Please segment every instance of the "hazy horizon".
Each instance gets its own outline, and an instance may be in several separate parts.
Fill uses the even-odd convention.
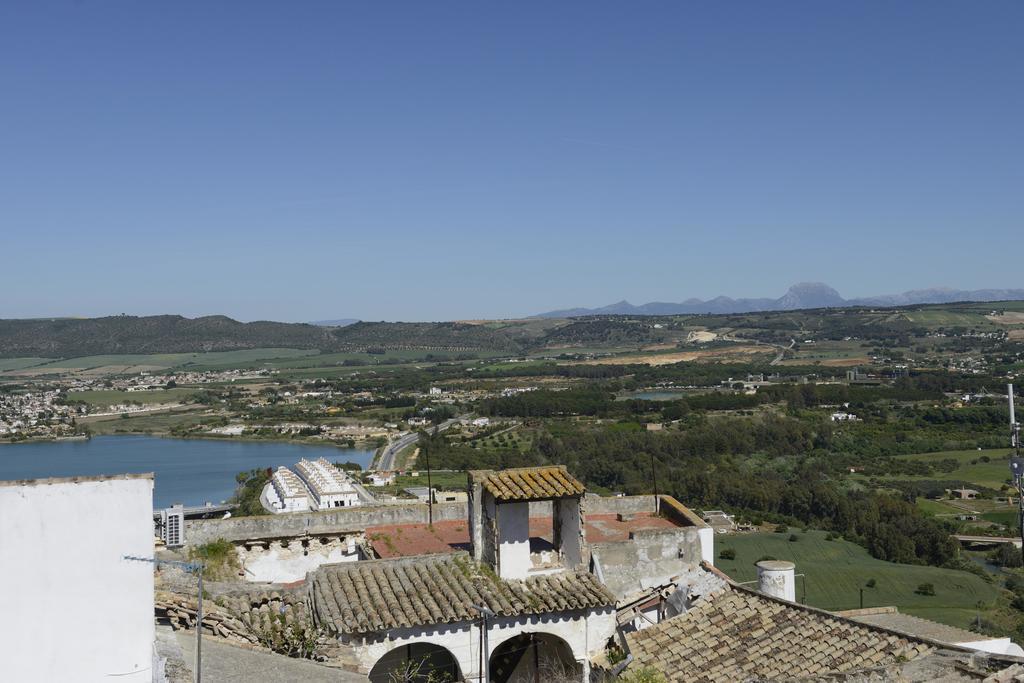
[[[997,256],[1021,243],[1024,176],[1022,3],[998,1],[983,4],[939,2],[661,4],[567,3],[548,6],[401,3],[384,6],[320,2],[223,4],[39,3],[0,6],[0,84],[6,96],[0,116],[0,222],[3,226],[0,318],[137,314],[227,315],[238,320],[440,320],[522,317],[556,309],[701,298],[780,296],[796,281],[824,281],[848,299],[939,286],[962,289],[1013,288],[1012,269]]]

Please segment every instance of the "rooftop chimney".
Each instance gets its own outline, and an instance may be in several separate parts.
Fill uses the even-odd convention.
[[[761,593],[795,603],[795,564],[788,561],[764,560],[756,563],[758,574],[758,588]]]

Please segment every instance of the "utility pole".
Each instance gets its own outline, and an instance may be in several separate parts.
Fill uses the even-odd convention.
[[[188,572],[197,574],[198,582],[197,614],[196,623],[196,650],[195,683],[201,683],[201,636],[203,612],[203,571],[204,567],[203,563],[166,560],[125,555],[123,559],[130,561],[144,562],[159,566],[173,566],[178,567]]]
[[[427,471],[428,495],[428,526],[432,529],[433,521],[433,493],[431,479],[431,470],[429,458],[430,444],[433,438],[437,438],[438,430],[435,425],[432,438],[424,441],[424,445],[423,452]]]
[[[1013,383],[1009,383],[1007,387],[1009,410],[1010,432],[1011,446],[1014,450],[1010,460],[1010,468],[1018,494],[1018,522],[1022,546],[1021,551],[1024,556],[1024,488],[1022,488],[1022,477],[1024,477],[1024,458],[1021,458],[1020,449],[1021,445],[1020,432],[1020,424],[1016,421],[1014,403]]]

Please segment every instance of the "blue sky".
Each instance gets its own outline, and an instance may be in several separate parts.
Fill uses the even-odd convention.
[[[570,306],[716,296],[779,296],[795,281],[826,281],[848,298],[939,285],[963,288],[1024,286],[1018,270],[1024,212],[1024,2],[651,2],[509,3],[449,2],[39,2],[0,3],[0,317],[174,313],[295,321],[342,317],[416,320],[520,316]]]

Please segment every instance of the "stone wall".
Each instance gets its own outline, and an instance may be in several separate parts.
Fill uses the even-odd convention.
[[[349,531],[361,531],[370,526],[423,523],[428,522],[428,505],[419,503],[342,508],[313,512],[305,512],[210,520],[186,520],[186,541],[189,546],[199,545],[221,538],[231,541],[271,538],[290,538],[304,535],[333,534]],[[655,502],[652,495],[616,497],[602,497],[588,494],[583,502],[585,514],[603,514],[649,512],[654,510]],[[678,524],[685,526],[706,526],[696,515],[670,497],[661,496],[661,512]],[[433,506],[434,521],[467,521],[469,514],[468,502],[440,503]],[[552,505],[550,501],[529,503],[531,517],[552,517]]]
[[[199,545],[221,538],[231,541],[241,541],[253,539],[287,538],[305,535],[332,534],[348,531],[360,531],[370,526],[399,524],[428,523],[428,508],[427,504],[411,503],[407,505],[370,506],[334,509],[315,512],[293,513],[212,520],[187,520],[186,525],[186,541],[189,546]],[[434,521],[467,520],[467,507],[465,503],[443,503],[433,505]]]

